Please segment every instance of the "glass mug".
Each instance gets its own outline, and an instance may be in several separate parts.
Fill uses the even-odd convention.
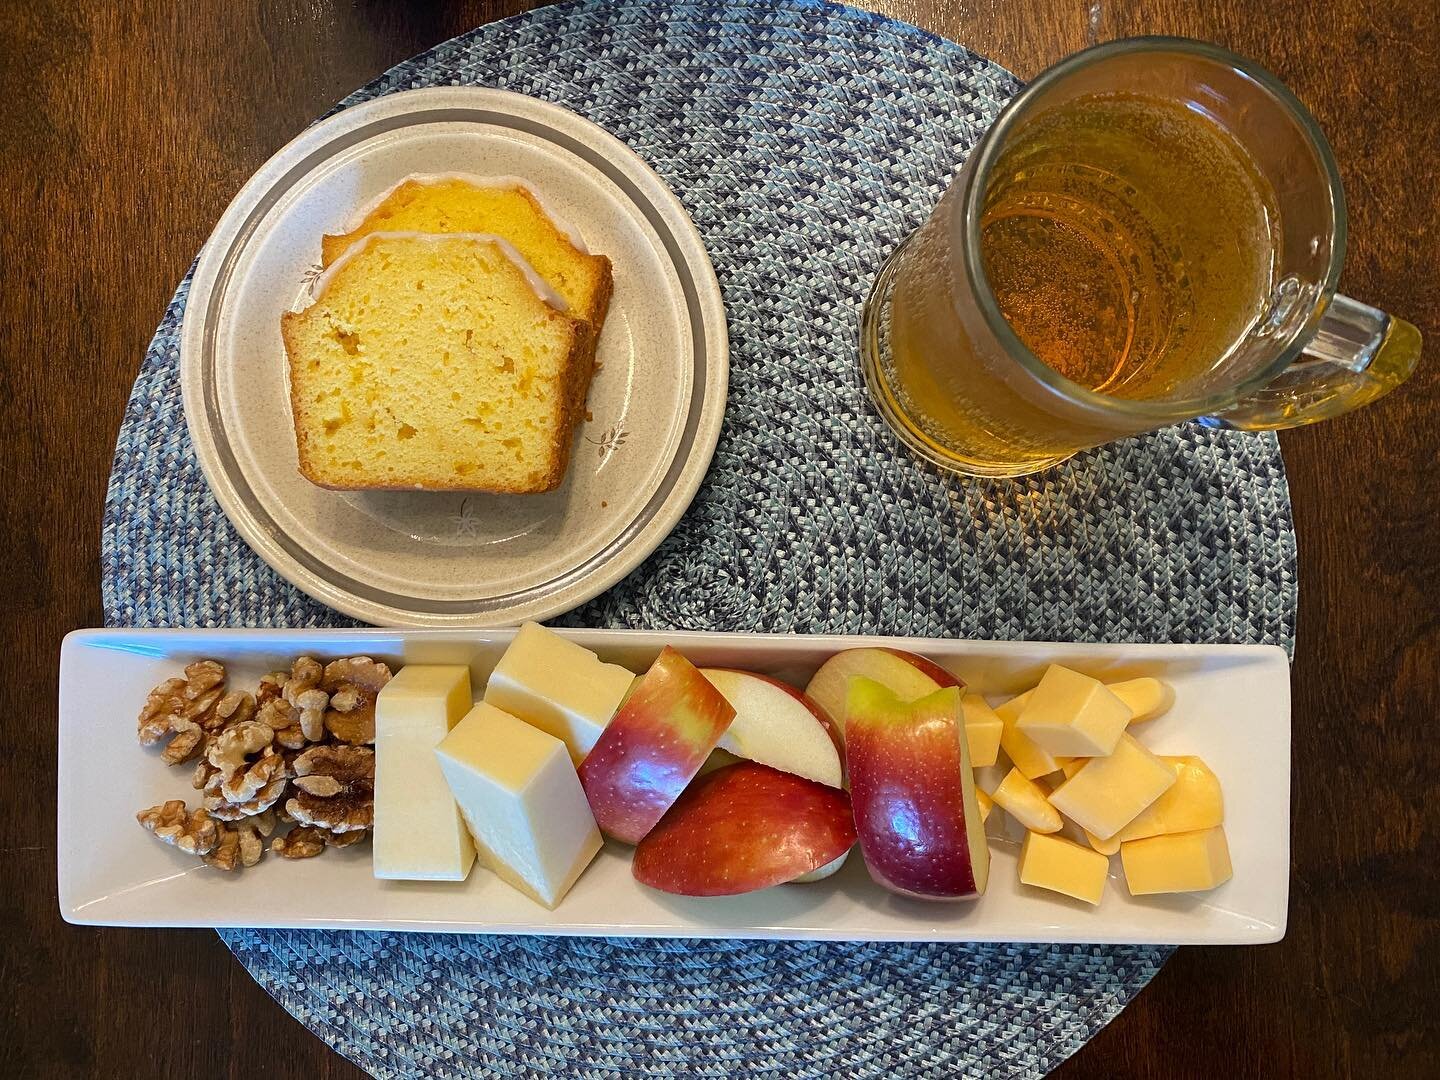
[[[881,414],[911,448],[944,468],[979,476],[1020,476],[1052,466],[1084,448],[1191,419],[1216,427],[1256,430],[1302,426],[1371,402],[1409,377],[1420,355],[1420,334],[1414,326],[1335,292],[1346,241],[1345,199],[1331,149],[1307,109],[1269,73],[1215,46],[1179,38],[1136,38],[1091,47],[1048,70],[1011,102],[978,145],[926,222],[893,253],[878,275],[862,315],[862,358],[867,384]]]

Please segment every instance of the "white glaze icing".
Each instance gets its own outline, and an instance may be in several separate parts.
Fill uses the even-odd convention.
[[[311,305],[321,296],[337,272],[373,242],[384,240],[418,240],[430,243],[461,241],[487,243],[496,246],[522,273],[537,297],[559,312],[568,313],[568,304],[510,243],[502,237],[486,233],[458,233],[434,234],[409,231],[381,231],[367,234],[347,248],[315,281],[311,289]]]
[[[354,231],[399,188],[409,182],[430,185],[448,182],[463,182],[479,187],[498,188],[518,188],[529,192],[540,206],[543,213],[577,250],[585,254],[591,253],[580,233],[556,213],[541,194],[520,177],[508,175],[486,177],[462,172],[418,173],[403,178],[353,213],[346,221],[343,227],[344,232]]]

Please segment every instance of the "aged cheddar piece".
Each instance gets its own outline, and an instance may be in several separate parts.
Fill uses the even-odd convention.
[[[994,804],[993,799],[977,786],[975,790],[976,799],[982,823],[987,821]]]
[[[1169,710],[1175,699],[1174,689],[1168,684],[1155,678],[1143,677],[1106,684],[1107,688],[1129,708],[1132,714],[1129,723],[1134,724],[1154,719]]]
[[[1175,769],[1145,748],[1131,736],[1126,733],[1110,756],[1092,758],[1050,794],[1049,800],[1052,805],[1083,828],[1103,840],[1110,839],[1177,782]]]
[[[1226,838],[1222,826],[1209,829],[1157,836],[1122,843],[1120,853],[1128,887],[1132,895],[1202,891],[1212,889],[1230,879],[1232,870]]]
[[[1199,756],[1171,756],[1161,758],[1176,770],[1177,782],[1119,832],[1115,838],[1122,842],[1158,835],[1207,829],[1220,825],[1223,820],[1223,797],[1218,779]]]
[[[601,836],[563,742],[486,702],[474,707],[438,746],[435,754],[472,835],[481,861],[508,883],[550,909],[556,907],[601,847]]]
[[[517,717],[564,742],[573,762],[578,765],[592,748],[635,680],[633,673],[618,665],[602,663],[594,653],[533,622],[524,623],[489,678],[483,700]]]
[[[373,873],[376,878],[411,880],[465,880],[476,856],[471,839],[433,751],[472,705],[469,666],[408,664],[395,674],[379,693],[375,708],[375,802],[373,848]]]
[[[994,803],[1000,806],[1028,829],[1040,833],[1056,832],[1062,828],[1063,823],[1060,815],[1047,799],[1040,787],[1021,773],[1018,768],[1013,768],[996,788],[992,796]]]
[[[1017,729],[1016,722],[1033,694],[1033,690],[1017,696],[994,709],[1002,721],[1001,746],[1015,767],[1027,778],[1033,780],[1057,770],[1059,766],[1054,757]]]
[[[1003,726],[1003,721],[982,697],[976,694],[965,694],[961,701],[970,758],[971,768],[979,768],[995,764],[998,757]]]
[[[1130,719],[1131,709],[1100,681],[1062,666],[1052,664],[1046,671],[1015,722],[1016,730],[1049,754],[1059,756],[1103,756],[1113,752]]]
[[[1019,874],[1021,883],[1061,893],[1094,905],[1099,903],[1103,893],[1110,861],[1103,855],[1061,837],[1028,832],[1022,847]]]

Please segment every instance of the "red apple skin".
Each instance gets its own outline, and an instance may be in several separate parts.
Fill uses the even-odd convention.
[[[736,895],[782,884],[836,860],[855,843],[856,835],[849,799],[843,791],[753,762],[744,761],[707,774],[688,789],[635,849],[631,872],[639,882],[661,891],[686,896]]]
[[[734,718],[734,709],[683,655],[667,645],[647,672],[637,682],[577,771],[601,832],[628,843],[638,843],[657,823],[697,773]]]
[[[954,900],[971,898],[983,893],[988,877],[988,851],[973,794],[958,686],[947,687],[908,704],[881,685],[862,677],[853,678],[847,700],[846,737],[852,802],[862,856],[876,881],[899,894],[925,899]]]
[[[955,686],[963,687],[965,683],[952,673],[924,657],[908,651],[889,647],[883,647],[885,651],[890,653],[904,660],[925,674],[935,682],[939,688]]]
[[[761,673],[734,668],[720,668],[720,670],[730,671],[750,676],[777,687],[801,703],[814,716],[824,729],[840,755],[843,763],[844,751],[844,744],[834,723],[821,707],[802,691],[778,678]]]

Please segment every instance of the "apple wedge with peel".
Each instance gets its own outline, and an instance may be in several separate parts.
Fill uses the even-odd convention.
[[[831,720],[843,740],[848,687],[851,677],[860,676],[885,686],[902,701],[913,701],[943,688],[964,685],[957,677],[929,660],[914,653],[887,647],[866,647],[844,650],[830,657],[815,673],[804,691]]]
[[[935,900],[967,899],[984,893],[988,879],[989,853],[969,762],[959,687],[946,687],[910,702],[877,681],[859,675],[851,679],[846,698],[846,739],[852,803],[861,852],[873,878],[882,885],[902,895]]]
[[[632,864],[633,876],[643,884],[665,892],[689,896],[735,895],[786,883],[838,863],[855,842],[856,834],[849,799],[842,790],[748,760],[705,775],[689,787],[636,847]]]
[[[667,645],[644,675],[639,677],[577,770],[596,822],[604,835],[635,844],[659,821],[704,764],[735,716],[735,710],[715,687],[680,653]]]
[[[700,671],[735,709],[735,717],[718,746],[738,756],[833,787],[841,787],[843,780],[841,745],[833,724],[818,706],[796,688],[770,676],[737,670],[709,668]]]

